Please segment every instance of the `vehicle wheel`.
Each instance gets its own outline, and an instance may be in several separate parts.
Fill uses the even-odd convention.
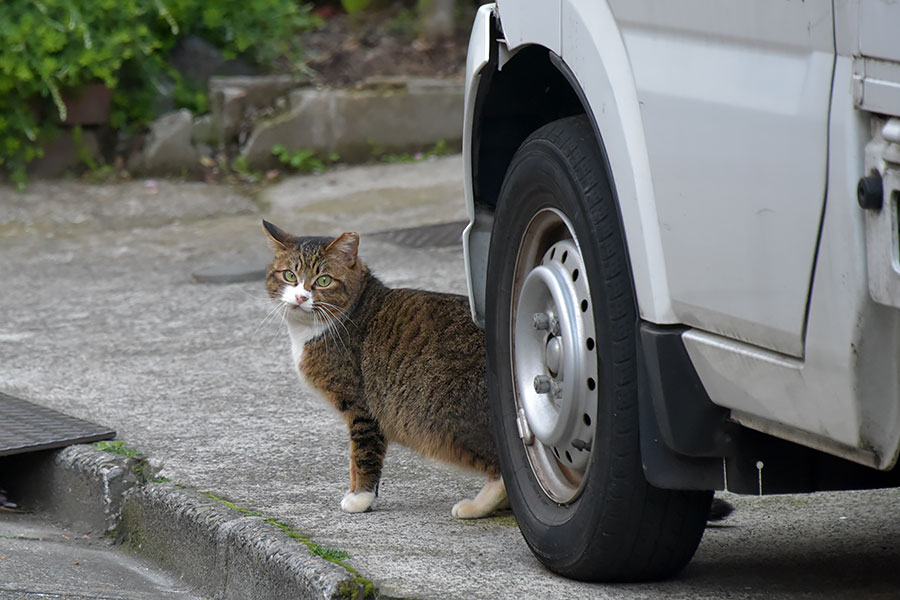
[[[592,581],[643,581],[667,578],[689,562],[702,537],[713,492],[673,491],[654,488],[644,478],[639,447],[636,348],[636,305],[620,222],[604,160],[586,117],[563,118],[539,129],[520,146],[507,171],[496,210],[487,272],[486,327],[489,391],[494,432],[510,502],[524,538],[538,559],[557,574]]]

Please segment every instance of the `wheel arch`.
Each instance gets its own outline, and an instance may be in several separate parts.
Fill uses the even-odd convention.
[[[505,172],[517,148],[531,133],[552,120],[587,113],[611,179],[625,239],[640,318],[656,324],[676,324],[669,297],[648,158],[637,96],[625,49],[614,20],[605,3],[576,0],[565,0],[561,9],[564,22],[583,23],[586,18],[599,25],[590,29],[575,26],[563,36],[561,54],[542,45],[523,42],[508,48],[496,19],[491,18],[480,38],[486,43],[481,64],[472,62],[473,39],[471,43],[463,147],[467,175],[466,190],[470,221],[463,240],[472,312],[476,322],[483,325],[487,259],[494,210]],[[566,48],[576,45],[579,50],[568,63]]]

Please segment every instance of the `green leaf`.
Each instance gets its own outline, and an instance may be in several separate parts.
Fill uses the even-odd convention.
[[[348,14],[353,15],[361,11],[369,6],[372,0],[341,0],[341,3],[344,9]]]

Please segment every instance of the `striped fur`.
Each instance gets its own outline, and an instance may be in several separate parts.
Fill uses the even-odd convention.
[[[350,436],[350,486],[342,507],[350,513],[368,509],[377,491],[388,441],[401,443],[430,457],[487,474],[491,487],[453,514],[465,518],[485,516],[506,502],[496,451],[492,440],[487,401],[483,332],[472,322],[467,300],[463,296],[406,289],[390,289],[383,285],[357,256],[358,236],[350,232],[336,238],[296,237],[264,221],[275,255],[267,274],[267,289],[272,299],[284,303],[292,337],[303,352],[293,352],[303,378],[342,414]],[[295,332],[306,326],[314,329],[304,337]],[[297,277],[295,283],[285,281],[285,270]],[[317,286],[324,274],[330,279],[328,286]],[[311,312],[308,302],[291,302],[311,295]]]

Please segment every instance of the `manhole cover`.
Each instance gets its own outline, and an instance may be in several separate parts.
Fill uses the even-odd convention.
[[[431,248],[457,246],[461,246],[461,235],[468,221],[458,221],[456,222],[444,223],[408,228],[397,229],[371,234],[374,238],[412,248]]]
[[[15,397],[0,393],[0,456],[36,451],[114,438],[116,434],[114,430],[63,414],[55,410],[40,406]]]

